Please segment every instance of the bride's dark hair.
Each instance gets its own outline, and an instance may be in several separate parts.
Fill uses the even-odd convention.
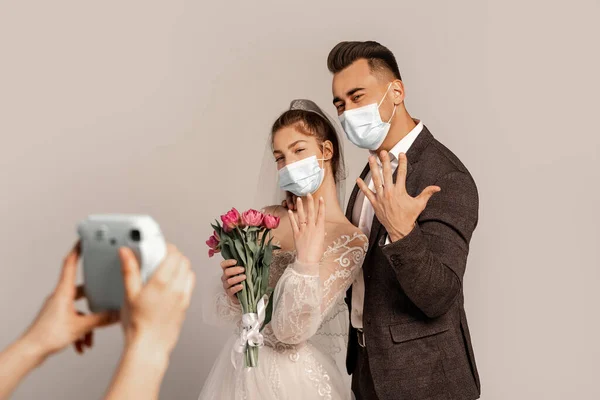
[[[336,129],[320,109],[312,101],[306,100],[295,100],[292,104],[291,109],[285,112],[274,122],[271,132],[271,144],[275,134],[280,130],[287,127],[294,127],[307,136],[315,136],[319,145],[326,141],[331,141],[333,148],[333,155],[331,161],[333,175],[336,183],[345,179],[345,174],[340,142]]]

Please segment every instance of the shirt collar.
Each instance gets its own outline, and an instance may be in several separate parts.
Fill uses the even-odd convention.
[[[423,129],[423,125],[422,120],[414,119],[416,126],[404,137],[389,151],[390,159],[392,163],[397,163],[398,158],[400,153],[404,153],[406,154],[416,139]],[[377,155],[376,152],[371,152],[371,154]],[[380,163],[378,156],[377,158],[377,162]]]

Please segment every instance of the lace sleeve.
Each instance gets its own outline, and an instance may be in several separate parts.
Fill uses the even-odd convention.
[[[308,339],[316,333],[324,317],[338,300],[345,295],[347,290],[354,280],[362,264],[368,245],[368,240],[364,234],[355,233],[351,235],[345,235],[336,240],[326,251],[319,265],[307,265],[296,261],[289,266],[279,280],[275,288],[273,313],[271,322],[274,334],[279,341],[290,344],[298,344]]]
[[[215,282],[221,282],[219,277],[215,276],[210,279],[207,278],[202,287],[202,306],[203,322],[210,325],[219,327],[228,326],[232,324],[237,324],[241,319],[242,312],[240,304],[234,304],[229,298],[221,285]]]
[[[218,317],[225,322],[237,322],[240,320],[242,313],[242,309],[240,304],[234,304],[224,291],[222,291],[216,295],[215,302],[215,309]]]

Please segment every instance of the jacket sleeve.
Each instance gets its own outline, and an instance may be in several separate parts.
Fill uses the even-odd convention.
[[[436,183],[442,190],[431,198],[426,208],[419,217],[416,225],[408,235],[395,242],[385,244],[385,235],[379,244],[390,265],[393,269],[402,288],[413,303],[427,316],[433,318],[443,315],[448,311],[461,292],[463,277],[465,272],[470,240],[478,220],[478,198],[477,189],[471,176],[462,172],[453,172],[439,179]]]

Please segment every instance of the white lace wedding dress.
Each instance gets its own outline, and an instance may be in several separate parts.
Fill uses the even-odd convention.
[[[329,245],[320,263],[318,276],[309,274],[309,266],[297,262],[293,251],[277,251],[274,255],[270,272],[270,285],[275,288],[272,321],[262,330],[266,344],[259,349],[258,366],[254,368],[244,368],[239,354],[235,353],[237,368],[233,365],[231,355],[235,340],[240,336],[241,308],[230,301],[222,289],[215,297],[213,305],[220,319],[237,323],[237,328],[218,357],[200,395],[200,400],[226,399],[230,400],[301,400],[314,399],[343,400],[351,398],[350,377],[346,374],[345,365],[349,317],[344,298],[346,291],[353,282],[362,264],[367,248],[368,239],[361,232],[339,237]]]

